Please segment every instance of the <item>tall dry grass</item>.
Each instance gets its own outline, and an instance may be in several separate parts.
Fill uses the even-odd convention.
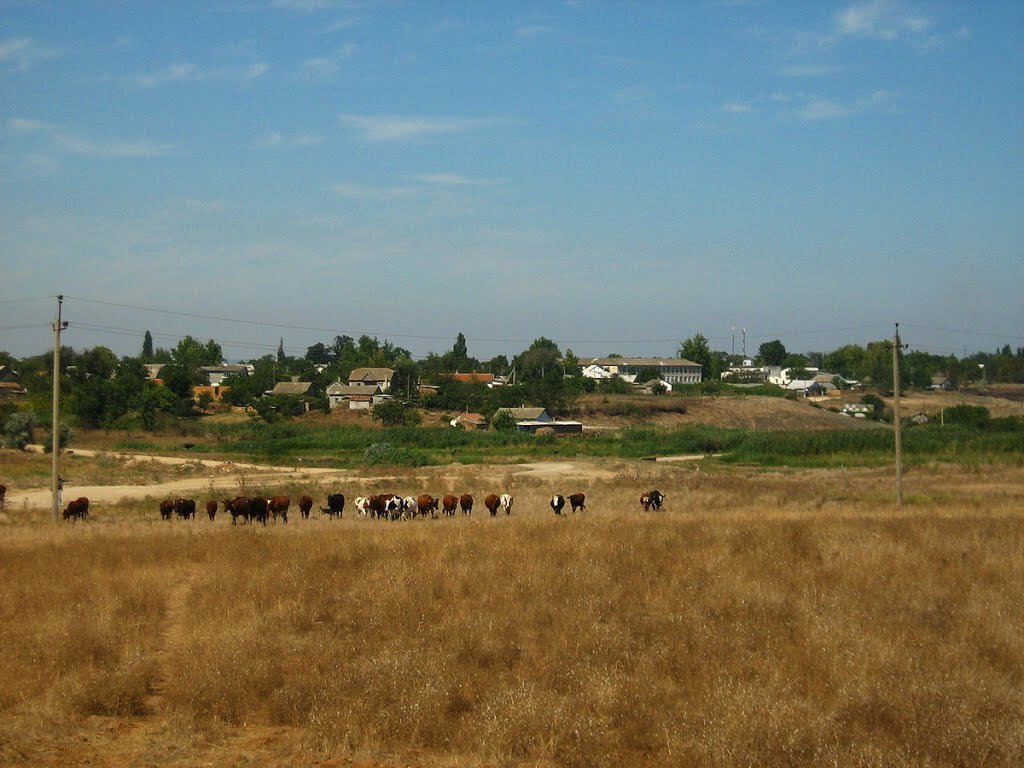
[[[0,676],[0,744],[18,744],[27,716],[75,721],[92,716],[157,721],[167,730],[199,732],[221,758],[232,734],[266,730],[288,733],[288,755],[389,755],[413,764],[614,766],[627,765],[1018,765],[1024,757],[1024,535],[1021,477],[970,472],[916,471],[905,515],[883,501],[877,473],[632,469],[606,480],[506,477],[518,496],[514,515],[387,524],[361,519],[295,521],[287,526],[232,527],[228,521],[160,524],[125,507],[93,526],[5,529],[0,540],[0,641],[7,654]],[[461,475],[395,478],[403,489],[454,484],[480,495],[499,484],[477,467]],[[591,512],[555,518],[545,506],[548,495],[586,489]],[[636,496],[655,483],[669,494],[666,512],[641,513]]]

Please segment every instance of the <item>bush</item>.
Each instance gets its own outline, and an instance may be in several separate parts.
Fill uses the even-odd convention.
[[[984,429],[988,427],[991,421],[991,415],[987,408],[983,406],[979,406],[964,404],[960,404],[946,410],[944,418],[946,423],[967,426],[979,429]]]
[[[34,411],[16,412],[5,421],[4,429],[5,444],[12,448],[22,450],[32,441],[34,428],[39,424]]]
[[[74,437],[74,433],[70,427],[65,423],[61,423],[59,429],[58,443],[61,450],[67,447]],[[52,453],[53,435],[52,429],[48,430],[46,439],[44,443],[44,449],[46,453]]]
[[[504,410],[500,410],[491,416],[490,422],[492,429],[499,432],[512,432],[516,430],[517,424],[516,420],[510,411]]]
[[[432,463],[424,453],[415,450],[385,442],[386,443],[373,443],[366,450],[364,454],[364,460],[366,464],[371,466],[378,465],[407,466],[413,467],[426,466]]]

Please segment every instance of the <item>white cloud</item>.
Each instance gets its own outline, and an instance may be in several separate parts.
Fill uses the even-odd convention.
[[[315,57],[307,59],[303,65],[306,71],[317,77],[328,77],[334,74],[341,69],[342,62],[350,58],[355,54],[357,47],[355,43],[348,43],[332,55],[328,56]]]
[[[281,147],[292,147],[297,146],[302,147],[322,144],[324,141],[324,137],[313,134],[296,134],[286,135],[275,131],[254,142],[251,146],[257,149],[273,149]]]
[[[40,121],[22,118],[8,119],[7,125],[10,132],[24,135],[39,134],[46,136],[52,141],[55,147],[71,154],[94,156],[124,158],[159,157],[171,154],[174,148],[170,145],[153,143],[148,141],[113,141],[99,142],[82,137],[62,127]]]
[[[722,110],[735,114],[744,114],[752,112],[753,108],[749,103],[739,102],[732,102],[724,105]]]
[[[361,132],[363,140],[376,142],[391,141],[413,141],[429,137],[467,133],[494,121],[477,118],[445,118],[413,117],[390,115],[366,115],[344,114],[339,117],[343,123]]]
[[[57,50],[41,47],[29,38],[13,38],[0,41],[0,68],[9,69],[21,72],[26,71],[39,62],[54,58],[60,55]]]
[[[132,81],[137,85],[144,88],[153,88],[164,84],[178,82],[199,82],[212,80],[233,81],[239,81],[243,82],[255,80],[266,74],[270,69],[270,65],[264,62],[256,62],[243,69],[222,69],[204,70],[191,63],[184,62],[170,65],[156,71],[135,76]]]
[[[894,40],[907,36],[923,35],[933,27],[933,21],[929,18],[911,13],[895,0],[870,0],[844,8],[836,17],[836,28],[838,33],[843,36],[868,38],[882,40]]]
[[[480,186],[495,183],[492,181],[472,178],[452,173],[433,173],[431,174],[420,174],[415,177],[417,181],[426,184],[441,186]]]
[[[374,187],[343,182],[329,186],[328,190],[343,197],[353,199],[362,199],[382,201],[411,196],[416,191],[407,187]]]
[[[798,78],[825,77],[840,73],[846,70],[846,67],[838,65],[791,65],[782,68],[782,75],[786,77]]]
[[[809,102],[797,110],[797,114],[802,120],[811,121],[820,121],[837,119],[848,116],[852,112],[849,108],[832,99],[816,99]]]

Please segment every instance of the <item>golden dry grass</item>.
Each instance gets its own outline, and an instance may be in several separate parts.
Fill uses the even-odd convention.
[[[274,527],[233,527],[227,520],[162,523],[138,504],[108,509],[92,525],[9,525],[0,529],[0,762],[36,765],[536,765],[563,766],[1020,765],[1024,748],[1024,469],[918,468],[907,479],[907,509],[896,513],[887,477],[875,471],[713,469],[621,463],[612,476],[552,480],[475,467],[395,478],[383,485],[403,492],[465,490],[477,495],[511,486],[517,497],[514,515],[386,523],[364,519],[298,521]],[[586,490],[590,511],[555,519],[545,505],[549,494]],[[642,513],[636,498],[654,484],[669,495],[664,512]],[[351,497],[368,488],[341,488]]]

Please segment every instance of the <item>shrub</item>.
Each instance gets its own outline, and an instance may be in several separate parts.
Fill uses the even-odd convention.
[[[6,421],[4,427],[5,443],[10,447],[22,450],[32,441],[33,429],[39,424],[34,411],[25,411],[12,414]]]
[[[413,467],[426,466],[432,463],[426,454],[406,447],[384,442],[371,444],[364,453],[364,461],[369,466],[379,465],[408,466]]]
[[[966,404],[960,404],[946,410],[944,419],[947,423],[967,426],[979,429],[985,429],[991,423],[991,415],[986,407]]]

